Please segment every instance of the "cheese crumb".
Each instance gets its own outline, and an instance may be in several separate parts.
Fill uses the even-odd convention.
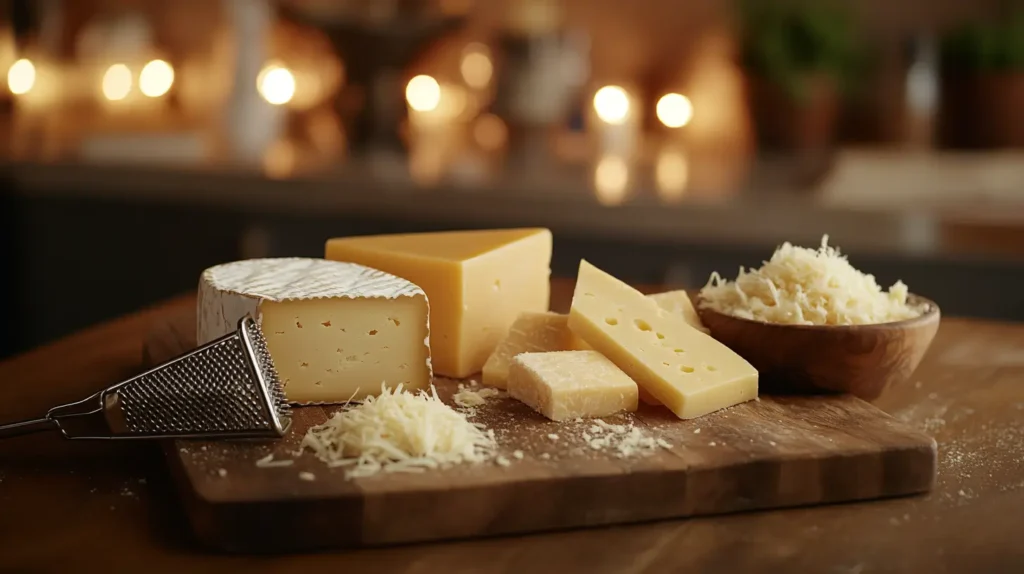
[[[520,450],[515,450],[512,454],[515,459],[522,460],[524,457],[524,453]]]
[[[712,274],[707,284],[700,292],[701,305],[719,312],[745,319],[784,324],[823,325],[848,325],[881,323],[905,320],[919,316],[926,309],[908,304],[908,287],[899,280],[886,293],[876,282],[874,276],[857,271],[837,248],[828,246],[828,236],[824,235],[819,249],[796,247],[786,242],[758,269],[746,270],[741,267],[735,281],[724,280],[717,272]]]
[[[495,461],[499,466],[506,467],[510,466],[511,463],[506,457],[502,456],[498,456]]]
[[[344,408],[323,424],[310,428],[301,443],[301,449],[311,449],[319,459],[332,467],[352,466],[346,473],[347,478],[371,476],[380,472],[417,472],[467,462],[483,462],[492,458],[496,447],[493,430],[486,431],[470,422],[464,416],[439,400],[435,387],[431,386],[430,392],[421,391],[414,394],[404,390],[401,385],[392,390],[383,386],[380,396],[366,398],[361,404]]]
[[[227,476],[227,470],[223,468],[219,468],[217,472],[218,476],[222,478]]]
[[[702,429],[698,428],[694,430],[694,434],[698,434],[702,431],[700,430]]]
[[[299,479],[305,481],[315,481],[316,477],[313,473],[303,471],[298,474]]]
[[[481,388],[477,389],[468,387],[460,384],[458,392],[453,395],[453,401],[459,406],[468,408],[480,406],[486,403],[489,398],[501,395],[502,391],[492,388]]]
[[[294,460],[274,460],[274,454],[268,454],[268,455],[256,461],[255,465],[260,468],[288,467],[294,464]]]
[[[552,457],[551,456],[549,453],[542,453],[540,456],[541,459],[548,460]]]
[[[557,434],[551,433],[547,435],[547,438],[553,441],[557,441],[559,438],[559,436]]]

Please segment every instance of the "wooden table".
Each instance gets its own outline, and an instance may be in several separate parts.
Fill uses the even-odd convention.
[[[700,572],[1024,572],[1024,546],[1020,542],[1024,518],[1024,325],[945,319],[932,348],[913,380],[880,399],[881,408],[935,435],[939,443],[940,465],[936,489],[928,495],[887,501],[745,514],[528,536],[385,548],[365,551],[258,558],[212,554],[198,547],[190,538],[159,449],[154,444],[68,442],[47,434],[0,441],[0,572],[141,571],[248,572],[441,572]],[[52,405],[84,396],[140,370],[142,339],[155,321],[193,307],[194,298],[184,297],[93,328],[0,364],[0,421],[36,416]],[[572,285],[558,282],[554,294],[555,308],[565,308]]]

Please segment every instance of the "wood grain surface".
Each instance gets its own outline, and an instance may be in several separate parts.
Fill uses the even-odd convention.
[[[594,422],[552,422],[511,397],[496,398],[472,410],[471,420],[495,431],[502,455],[512,462],[507,468],[492,464],[466,465],[420,474],[391,474],[346,481],[343,468],[330,469],[310,454],[297,455],[300,440],[310,426],[323,423],[336,408],[298,407],[287,438],[277,442],[177,441],[167,451],[194,530],[208,547],[237,552],[282,552],[334,547],[342,548],[498,535],[888,497],[920,493],[933,487],[937,448],[932,438],[853,396],[819,396],[766,397],[685,422],[664,408],[642,405],[637,413],[602,418],[610,424],[634,425],[653,438],[666,440],[673,448],[658,449],[647,456],[617,457],[614,450],[591,450],[583,436]],[[143,349],[149,361],[160,363],[195,347],[195,313],[185,312],[155,326]],[[448,403],[461,381],[434,379],[441,399]],[[255,462],[267,455],[296,462],[285,468],[258,468]],[[290,525],[276,531],[265,528],[266,523]],[[300,473],[311,473],[316,480],[300,480]],[[523,453],[522,461],[512,455],[517,449]]]
[[[946,317],[927,356],[909,383],[889,390],[875,404],[896,418],[936,437],[940,451],[936,487],[925,495],[851,504],[807,507],[545,533],[349,551],[332,551],[260,558],[210,553],[197,544],[169,475],[165,458],[158,445],[135,442],[69,442],[52,435],[35,435],[0,442],[0,572],[245,572],[249,574],[326,571],[419,574],[431,573],[612,572],[647,574],[666,572],[979,573],[1024,571],[1024,547],[1020,543],[1021,518],[1024,514],[1024,325]],[[143,339],[155,324],[195,307],[194,297],[188,295],[90,329],[0,363],[0,421],[36,416],[55,404],[75,399],[139,372]],[[572,282],[560,282],[552,301],[568,301]],[[280,531],[288,525],[267,525]]]

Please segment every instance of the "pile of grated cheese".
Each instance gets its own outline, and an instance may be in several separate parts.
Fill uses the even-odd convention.
[[[346,472],[346,478],[371,476],[380,472],[416,472],[463,463],[483,462],[493,458],[496,445],[493,431],[486,431],[441,401],[432,385],[430,392],[409,393],[399,385],[394,391],[383,387],[380,396],[367,398],[361,403],[337,412],[326,423],[309,429],[302,441],[300,450],[309,449],[329,467],[352,466]]]
[[[700,293],[701,305],[722,313],[746,319],[782,324],[815,325],[848,325],[882,323],[904,320],[919,316],[924,309],[907,303],[908,288],[899,280],[886,293],[876,282],[874,276],[860,272],[835,248],[828,245],[828,236],[824,235],[819,249],[803,248],[784,243],[760,269],[751,270],[741,269],[735,281],[727,281],[714,272]]]

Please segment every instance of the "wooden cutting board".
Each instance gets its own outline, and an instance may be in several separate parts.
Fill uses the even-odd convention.
[[[294,455],[306,429],[327,419],[332,408],[306,407],[296,409],[290,434],[281,441],[168,442],[167,455],[190,521],[200,541],[212,547],[233,552],[278,552],[331,548],[345,548],[531,532],[804,505],[846,502],[921,493],[932,488],[936,471],[936,442],[865,402],[849,396],[764,397],[693,421],[681,421],[664,408],[645,407],[635,414],[604,418],[611,424],[634,423],[647,434],[672,444],[647,456],[619,458],[612,452],[590,450],[581,435],[589,430],[592,422],[553,423],[512,398],[497,398],[476,409],[472,420],[495,430],[502,454],[512,461],[511,466],[468,465],[420,474],[391,474],[346,481],[342,468],[329,469],[311,454]],[[152,366],[195,347],[195,314],[187,314],[155,327],[145,344],[144,359]],[[270,453],[277,459],[296,459],[292,467],[259,469],[255,462]],[[439,394],[448,404],[460,381],[436,379]],[[311,473],[315,480],[301,480],[300,473]]]

